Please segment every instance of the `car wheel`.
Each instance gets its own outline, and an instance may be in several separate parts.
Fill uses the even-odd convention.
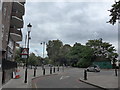
[[[89,72],[89,69],[86,70]]]
[[[99,72],[96,70],[95,68],[95,72]]]

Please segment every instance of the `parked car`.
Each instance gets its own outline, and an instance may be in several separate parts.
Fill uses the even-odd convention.
[[[86,70],[90,72],[100,72],[100,69],[98,65],[91,65],[93,66],[89,66]]]
[[[53,65],[52,64],[48,64],[49,67],[53,67]]]

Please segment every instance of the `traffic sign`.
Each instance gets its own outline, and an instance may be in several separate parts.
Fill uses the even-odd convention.
[[[21,55],[28,55],[28,50],[30,49],[26,48],[22,48],[21,51]]]
[[[27,56],[29,55],[23,55],[20,57],[25,58],[29,57]]]

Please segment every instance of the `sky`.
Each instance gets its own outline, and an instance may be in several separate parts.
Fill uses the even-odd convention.
[[[25,5],[24,25],[23,32],[23,40],[21,43],[22,46],[24,46],[25,38],[24,40],[26,33],[27,35],[27,27],[28,23],[31,23],[32,25],[31,33],[30,48],[30,52],[33,52],[37,54],[35,55],[39,55],[42,56],[43,51],[43,47],[40,43],[45,41],[46,43],[50,40],[56,40],[58,39],[62,41],[64,45],[65,44],[70,44],[71,46],[76,42],[80,43],[84,45],[85,45],[88,40],[92,40],[102,38],[103,40],[103,42],[108,42],[114,46],[115,46],[116,49],[118,49],[118,25],[112,25],[108,23],[106,23],[110,18],[109,16],[110,14],[108,10],[110,10],[111,6],[114,2],[114,0],[110,2],[97,2],[99,1],[93,2],[95,1],[89,2],[88,1],[82,2],[84,1],[77,2],[73,2],[75,1],[70,2],[67,0],[65,3],[65,0],[62,0],[62,2],[49,1],[44,2],[40,1],[32,2],[27,1]],[[44,53],[47,54],[47,52]]]

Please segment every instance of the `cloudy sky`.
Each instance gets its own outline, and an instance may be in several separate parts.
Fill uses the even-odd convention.
[[[109,10],[114,2],[86,2],[65,2],[62,0],[64,2],[26,2],[25,9],[26,10],[24,18],[23,38],[23,40],[27,32],[27,24],[30,22],[32,25],[31,38],[32,38],[30,42],[30,52],[34,52],[39,55],[42,56],[42,45],[39,44],[44,41],[46,42],[49,40],[54,40],[58,39],[62,41],[65,44],[70,44],[71,46],[76,42],[78,42],[84,45],[88,40],[92,39],[96,39],[103,38],[103,41],[108,42],[114,45],[117,50],[118,44],[118,35],[117,24],[113,26],[108,23],[105,23],[110,19],[109,15],[110,13],[106,10]],[[23,42],[20,44],[24,45],[24,39]]]

